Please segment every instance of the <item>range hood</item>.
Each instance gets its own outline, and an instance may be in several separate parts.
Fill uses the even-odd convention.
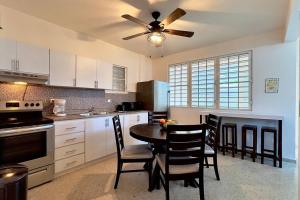
[[[17,82],[24,82],[30,84],[46,84],[46,83],[48,80],[48,75],[40,75],[27,73],[19,72],[4,71],[0,71],[0,82],[10,82],[8,83]]]

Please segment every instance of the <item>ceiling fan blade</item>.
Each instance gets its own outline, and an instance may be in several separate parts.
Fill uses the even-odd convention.
[[[151,32],[147,31],[146,32],[140,33],[133,35],[123,38],[123,40],[127,40],[137,37],[148,34],[149,33]]]
[[[170,34],[175,35],[186,37],[192,37],[194,34],[194,32],[187,31],[177,30],[169,29],[165,29],[163,32]]]
[[[142,26],[143,26],[143,27],[148,29],[149,25],[149,24],[139,19],[127,14],[123,15],[122,16],[122,17],[128,20],[138,24]]]
[[[179,8],[176,9],[167,17],[159,24],[164,26],[164,27],[170,24],[181,17],[185,15],[186,13],[183,9]]]

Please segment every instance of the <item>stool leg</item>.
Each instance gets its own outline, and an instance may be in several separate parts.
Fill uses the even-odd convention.
[[[222,130],[222,145],[223,155],[225,155],[225,128],[223,125]]]
[[[232,146],[231,151],[232,149],[232,157],[235,157],[235,132],[234,128],[231,128],[231,132],[232,138],[231,137],[232,141],[231,139]]]
[[[277,131],[275,131],[274,134],[274,150],[273,165],[275,167],[277,167]]]
[[[244,159],[245,143],[246,142],[245,135],[245,129],[242,128],[242,146],[241,159]]]
[[[264,132],[262,129],[261,134],[261,164],[264,164]]]
[[[255,128],[253,131],[253,162],[257,161],[256,160],[257,145],[257,131]]]
[[[235,149],[236,155],[238,153],[237,142],[237,126],[235,126]]]
[[[226,129],[226,133],[225,131],[226,135],[225,137],[226,143],[226,152],[228,152],[228,147],[227,149],[228,145],[228,127],[224,128]]]

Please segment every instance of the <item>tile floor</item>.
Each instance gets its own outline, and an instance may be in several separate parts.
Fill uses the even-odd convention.
[[[219,166],[221,181],[216,181],[213,168],[205,169],[205,196],[206,200],[250,200],[254,199],[259,200],[297,200],[297,185],[296,164],[284,163],[283,169],[275,168],[270,165],[262,165],[258,163],[253,163],[249,160],[242,160],[239,158],[235,158],[219,155]],[[120,180],[118,189],[114,191],[113,187],[115,176],[116,158],[109,158],[93,165],[88,166],[76,171],[60,177],[51,182],[38,187],[34,188],[29,191],[29,200],[151,200],[165,199],[163,188],[150,192],[147,191],[148,185],[147,173],[136,173],[122,174]],[[171,200],[199,200],[199,194],[198,189],[183,187],[183,181],[171,182]]]

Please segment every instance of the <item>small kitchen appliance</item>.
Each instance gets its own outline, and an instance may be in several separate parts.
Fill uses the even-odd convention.
[[[51,99],[51,103],[52,101],[54,105],[53,109],[53,113],[57,116],[66,116],[65,109],[66,100],[64,99]]]

